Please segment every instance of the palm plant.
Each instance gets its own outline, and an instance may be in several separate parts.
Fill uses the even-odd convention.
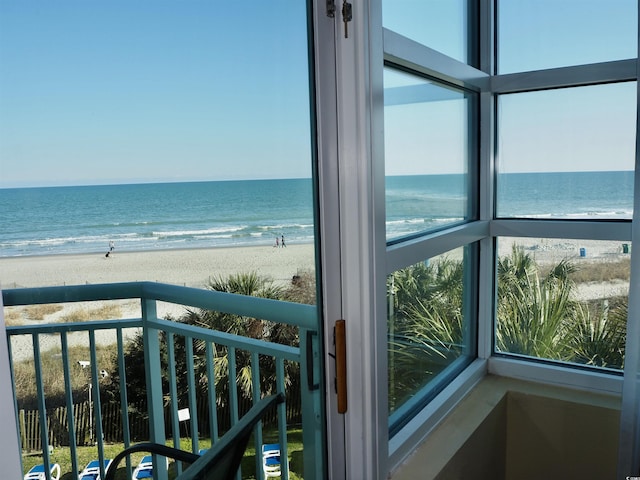
[[[463,339],[464,332],[463,309],[463,266],[461,262],[443,258],[431,266],[426,268],[431,275],[430,281],[425,282],[424,296],[416,298],[402,310],[406,315],[403,333],[414,341],[423,345],[441,357],[445,358],[450,350],[457,350]]]
[[[297,327],[212,310],[194,309],[185,311],[176,321],[237,335],[294,346],[299,342]],[[287,288],[275,284],[270,280],[252,272],[233,275],[225,278],[215,278],[210,280],[208,288],[212,290],[279,300],[288,299],[293,295],[315,298],[314,294],[300,293],[301,284]],[[130,404],[144,403],[146,399],[146,389],[144,367],[144,343],[142,334],[138,334],[126,345],[125,360],[127,379],[127,390]],[[213,345],[216,400],[220,406],[227,404],[229,397],[229,350],[223,345]],[[178,335],[174,340],[175,362],[173,366],[179,394],[178,402],[183,403],[187,401],[188,394],[186,353],[185,338]],[[235,349],[236,369],[235,385],[240,395],[250,399],[252,395],[252,361],[249,352]],[[206,371],[207,350],[203,341],[193,340],[193,350],[197,395],[204,394],[209,388]],[[275,391],[276,366],[274,358],[261,355],[259,359],[260,387],[262,393],[269,394]],[[167,333],[160,332],[161,368],[163,372],[163,391],[168,391],[168,377],[165,373],[168,367]],[[285,386],[294,388],[298,381],[299,365],[285,361]],[[114,401],[119,400],[117,356],[113,356],[112,396]]]
[[[445,257],[431,263],[420,263],[396,272],[388,278],[388,285],[390,308],[389,329],[390,380],[390,405],[393,410],[395,402],[401,403],[403,398],[422,387],[428,379],[439,371],[454,358],[459,356],[464,335],[463,294],[463,281],[464,273],[463,262],[449,259]]]
[[[513,284],[503,290],[498,298],[497,311],[496,348],[501,351],[557,360],[570,360],[572,355],[567,339],[575,317],[576,305],[571,298],[571,284],[568,279],[548,277],[542,281],[535,273],[524,277],[524,283]]]
[[[294,346],[298,345],[299,340],[297,327],[272,322],[260,319],[207,310],[190,310],[179,321],[244,337],[259,339]],[[259,276],[254,272],[232,275],[227,278],[216,278],[211,280],[206,288],[223,292],[281,300],[287,297],[287,289],[274,283],[269,279]],[[252,369],[258,367],[260,374],[260,391],[268,395],[276,391],[276,366],[274,357],[259,356],[259,365],[253,365],[249,351],[235,350],[236,372],[235,384],[244,397],[251,398],[253,388],[252,377]],[[230,385],[229,378],[229,348],[215,344],[214,353],[214,365],[216,396],[218,403],[225,403],[228,398]],[[204,342],[194,341],[195,370],[204,385],[206,385],[206,352]],[[294,382],[299,369],[296,363],[285,362],[285,383],[288,387]]]
[[[533,258],[515,243],[510,254],[497,260],[496,349],[500,351],[548,359],[586,364],[603,367],[622,368],[624,358],[625,328],[627,313],[626,297],[622,299],[612,308],[591,309],[574,298],[575,285],[571,277],[577,272],[576,265],[565,259],[542,272]],[[390,405],[392,409],[437,374],[439,364],[445,364],[453,357],[459,355],[465,334],[463,288],[464,282],[463,262],[443,258],[429,264],[422,263],[397,271],[388,278],[389,323]]]
[[[498,259],[498,284],[497,307],[496,348],[501,351],[557,360],[571,360],[574,355],[569,340],[580,311],[578,304],[573,298],[574,284],[569,276],[575,271],[575,266],[565,260],[552,267],[541,280],[537,264],[523,249],[513,244],[511,255]]]
[[[610,311],[608,299],[604,301],[601,308],[594,313],[587,307],[581,308],[581,314],[572,332],[572,343],[571,347],[575,355],[574,361],[580,363],[602,367],[607,367],[619,369],[623,368],[624,361],[626,334],[626,323],[628,312],[628,304],[625,299]]]

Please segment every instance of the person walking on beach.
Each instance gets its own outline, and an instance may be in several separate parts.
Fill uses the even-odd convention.
[[[285,239],[283,234],[281,237],[281,245],[282,247],[286,247],[285,243]]]
[[[108,258],[110,257],[110,255],[113,251],[115,247],[115,245],[113,241],[110,241],[109,244],[109,249],[106,253],[105,257]]]
[[[276,236],[274,248],[278,248],[280,246],[279,243],[279,238]]]

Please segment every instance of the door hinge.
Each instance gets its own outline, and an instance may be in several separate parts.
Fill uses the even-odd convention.
[[[335,363],[335,386],[337,398],[337,409],[340,414],[346,413],[347,409],[347,374],[346,351],[346,335],[345,320],[336,320],[334,329]]]

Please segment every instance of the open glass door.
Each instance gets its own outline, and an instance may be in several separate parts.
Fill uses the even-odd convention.
[[[290,339],[305,357],[294,383],[302,390],[303,429],[300,449],[290,444],[290,478],[326,478],[323,364],[320,289],[318,210],[328,208],[318,200],[318,80],[334,84],[335,79],[317,74],[317,63],[333,64],[333,34],[322,48],[314,31],[312,2],[257,1],[224,3],[160,1],[152,5],[117,0],[106,4],[62,0],[52,4],[9,1],[0,5],[0,232],[0,279],[4,287],[40,287],[95,283],[150,281],[200,288],[219,288],[231,292],[315,305],[317,324]],[[335,119],[335,103],[328,102],[330,117]],[[184,313],[158,311],[159,316]]]

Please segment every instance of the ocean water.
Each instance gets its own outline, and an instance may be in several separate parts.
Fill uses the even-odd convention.
[[[497,194],[497,217],[511,217],[515,216],[541,218],[578,218],[631,219],[633,214],[633,193],[634,171],[610,171],[604,172],[538,173],[505,174],[498,177]]]
[[[313,217],[312,184],[310,179],[265,180],[61,187],[0,189],[0,256],[41,255],[68,253],[107,252],[110,240],[114,242],[116,251],[128,251],[275,244],[275,237],[284,235],[287,242],[311,242],[314,236]]]
[[[315,238],[311,179],[287,179],[123,185],[0,189],[0,257],[53,254],[106,252],[112,240],[117,251],[129,251],[259,245],[271,245],[284,234],[287,243],[310,243]],[[507,174],[499,176],[497,191],[498,215],[503,217],[630,219],[633,212],[633,172]],[[393,238],[458,222],[469,217],[466,196],[468,177],[464,175],[403,176],[386,179],[387,237]]]

